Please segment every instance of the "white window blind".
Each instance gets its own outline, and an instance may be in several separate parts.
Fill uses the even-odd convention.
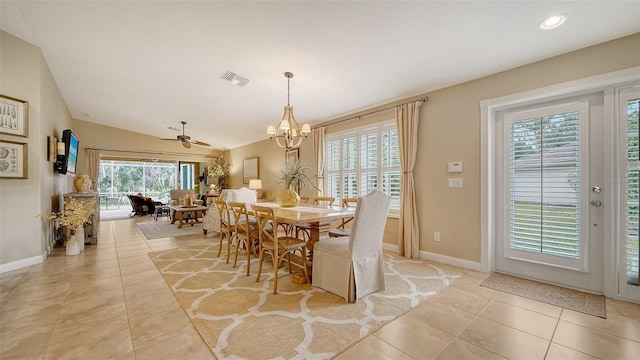
[[[640,133],[639,119],[640,99],[632,99],[627,101],[627,171],[626,198],[627,202],[626,211],[626,255],[627,283],[633,285],[639,285],[639,259],[640,255],[639,244],[640,229],[639,228],[639,212],[640,204],[639,199],[640,181],[639,177],[640,173],[640,149],[639,145]]]
[[[580,192],[583,173],[581,166],[582,157],[580,119],[582,113],[578,109],[569,111],[579,105],[565,105],[554,108],[529,111],[507,115],[506,135],[509,140],[509,149],[506,160],[508,169],[506,177],[508,203],[508,234],[510,250],[534,254],[532,258],[542,262],[540,255],[551,264],[555,262],[550,258],[563,258],[569,261],[584,259],[584,237],[581,221],[581,199]],[[564,260],[557,260],[559,265]]]
[[[325,189],[327,189],[327,196],[335,197],[337,203],[343,198],[361,196],[376,188],[381,190],[391,197],[390,213],[398,213],[400,194],[400,175],[401,177],[397,132],[395,121],[386,121],[381,123],[337,133],[329,134],[326,141],[326,172]]]

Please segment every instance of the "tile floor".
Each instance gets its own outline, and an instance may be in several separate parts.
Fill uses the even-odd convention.
[[[63,249],[57,250],[42,264],[0,274],[0,359],[210,359],[214,358],[185,314],[148,256],[148,252],[211,241],[211,234],[206,240],[198,235],[147,241],[137,229],[135,221],[149,221],[145,218],[101,222],[98,245],[86,247],[82,255],[66,257]],[[441,292],[339,355],[337,359],[634,359],[640,359],[640,305],[607,299],[607,319],[601,319],[478,286],[488,275],[464,270],[465,276]]]

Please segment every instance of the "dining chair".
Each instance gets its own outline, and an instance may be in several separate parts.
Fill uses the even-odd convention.
[[[342,218],[340,225],[336,228],[329,231],[329,236],[332,237],[350,236],[351,229],[345,227],[347,223],[351,222],[354,217]],[[343,198],[341,202],[342,202],[342,208],[344,209],[355,208],[357,205],[357,198]]]
[[[335,197],[325,196],[314,197],[313,204],[316,206],[325,206],[327,207],[332,206],[335,200]]]
[[[250,219],[245,203],[239,202],[229,202],[228,205],[233,216],[234,222],[234,232],[233,237],[235,240],[235,256],[233,266],[235,268],[237,264],[239,250],[244,247],[247,255],[247,268],[246,275],[249,276],[250,272],[251,252],[254,251],[257,255],[258,237],[258,233],[255,227],[255,218]]]
[[[352,230],[350,236],[325,239],[314,244],[312,278],[313,286],[321,288],[345,298],[346,302],[353,302],[371,293],[385,289],[382,241],[390,198],[379,190],[373,190],[368,194],[359,198],[354,215]]]
[[[278,278],[279,268],[282,262],[286,259],[289,263],[289,273],[292,274],[291,261],[291,254],[299,251],[303,262],[302,266],[306,280],[309,281],[306,262],[306,242],[297,238],[288,236],[279,236],[277,231],[270,231],[270,229],[278,228],[272,224],[278,224],[273,207],[253,206],[254,213],[256,218],[259,235],[260,252],[259,257],[259,267],[256,282],[260,280],[264,255],[266,253],[270,255],[272,259],[274,271],[274,287],[273,294],[277,294]]]
[[[218,257],[220,256],[222,248],[223,238],[226,237],[227,241],[227,252],[226,263],[229,263],[230,257],[231,248],[230,248],[234,232],[235,225],[235,221],[233,217],[231,217],[226,201],[218,199],[213,201],[218,212],[219,224],[219,230],[220,242],[219,246]]]
[[[334,201],[335,201],[335,197],[323,196],[318,197],[314,197],[313,201],[313,205],[316,206],[328,207],[332,206]],[[306,240],[310,240],[310,228],[302,226],[296,226],[295,231],[296,237]]]

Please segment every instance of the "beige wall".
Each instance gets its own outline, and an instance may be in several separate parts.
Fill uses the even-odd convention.
[[[413,97],[413,99],[427,95],[431,100],[421,106],[420,115],[418,154],[415,172],[417,206],[420,231],[420,250],[474,262],[480,262],[480,215],[480,169],[480,101],[570,81],[640,65],[640,33],[630,36],[573,52],[465,83]],[[330,133],[388,119],[394,117],[393,109],[355,120],[327,126],[326,133]],[[464,185],[463,189],[449,189],[447,163],[462,160],[464,172],[454,176],[463,178]],[[278,146],[266,141],[232,150],[231,154],[263,153],[269,158]],[[385,243],[397,246],[398,220],[389,218],[385,231]],[[269,159],[269,166],[277,169],[282,163]],[[441,242],[433,241],[433,232],[441,232]],[[341,119],[329,119],[327,124]],[[308,152],[311,153],[311,145],[307,143]]]
[[[420,250],[476,262],[480,260],[480,101],[640,65],[640,33],[630,36],[426,94],[431,100],[422,106],[417,165],[415,171],[418,214],[421,233]],[[4,32],[0,32],[0,93],[29,101],[29,138],[23,138],[1,135],[2,139],[25,142],[29,145],[29,180],[0,179],[0,272],[18,263],[24,264],[45,254],[51,233],[35,215],[49,212],[57,195],[71,191],[71,177],[53,174],[53,164],[46,161],[46,135],[60,136],[63,129],[72,128],[79,138],[81,149],[88,147],[113,150],[105,152],[110,155],[130,157],[131,153],[117,150],[138,151],[141,158],[165,158],[200,161],[207,156],[216,156],[217,152],[195,147],[186,151],[179,144],[160,141],[156,138],[78,120],[72,120],[39,49]],[[260,178],[273,199],[282,186],[275,182],[276,173],[284,165],[284,151],[267,140],[225,152],[232,162],[230,185],[234,187],[242,186],[242,159],[258,155]],[[448,189],[446,166],[451,160],[464,162],[464,189]],[[329,126],[327,132],[380,120],[389,114],[379,113],[374,117],[366,117],[357,121]],[[385,233],[385,243],[396,244],[397,221],[390,218]],[[311,140],[301,146],[301,157],[307,164],[312,165]],[[86,156],[81,151],[79,171],[86,171]],[[441,232],[441,242],[433,242],[433,231]],[[311,195],[311,187],[302,192]]]
[[[28,143],[28,179],[0,179],[0,272],[42,261],[53,238],[53,228],[50,223],[43,223],[37,214],[50,212],[58,204],[57,195],[68,191],[71,183],[66,177],[54,174],[53,163],[47,161],[47,135],[60,136],[63,130],[70,127],[72,120],[48,67],[42,56],[40,49],[0,30],[0,93],[27,101],[29,105],[28,137],[20,137],[0,135],[0,139]]]
[[[429,93],[430,101],[421,107],[421,122],[419,130],[418,158],[415,170],[418,215],[421,233],[420,250],[476,262],[480,262],[480,215],[480,169],[480,101],[624,69],[640,65],[640,33],[538,62],[459,85]],[[464,172],[460,174],[464,181],[464,189],[448,189],[447,179],[451,176],[447,171],[447,162],[462,161]],[[436,230],[441,233],[441,242],[433,242],[433,234]]]

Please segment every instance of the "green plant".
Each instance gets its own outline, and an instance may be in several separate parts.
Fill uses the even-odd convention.
[[[306,173],[310,170],[307,168],[302,161],[298,160],[299,161],[287,163],[284,169],[279,172],[277,178],[279,181],[284,183],[287,188],[295,185],[299,191],[305,186],[307,182],[312,183],[311,180]]]
[[[212,159],[208,159],[209,176],[224,177],[228,176],[229,171],[231,166],[231,163],[221,156]]]

